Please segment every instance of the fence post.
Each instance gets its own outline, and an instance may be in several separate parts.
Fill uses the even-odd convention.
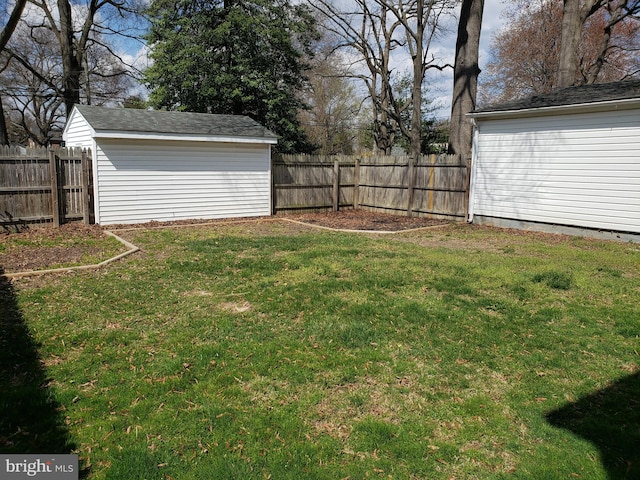
[[[408,163],[408,172],[407,201],[407,216],[412,218],[413,212],[414,193],[415,181],[415,164],[419,158],[419,154],[416,160],[411,154]]]
[[[275,160],[272,152],[270,159],[270,215],[275,215],[276,210],[276,206],[275,195],[276,195],[275,188]]]
[[[465,192],[464,203],[465,221],[468,221],[469,215],[470,196],[471,176],[472,157],[470,156],[463,158],[461,155],[460,159],[460,163],[464,162],[466,166]]]
[[[50,179],[51,183],[51,188],[52,214],[54,226],[59,227],[61,226],[60,217],[60,208],[59,199],[60,195],[58,178],[59,174],[58,167],[57,156],[54,150],[49,150]]]
[[[334,163],[333,174],[333,211],[339,211],[339,190],[340,174],[340,170],[339,161],[335,159]]]
[[[360,173],[360,159],[356,157],[354,164],[354,175],[353,206],[354,210],[359,208],[359,195]]]

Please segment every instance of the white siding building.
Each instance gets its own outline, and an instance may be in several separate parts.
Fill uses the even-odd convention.
[[[243,116],[151,111],[130,109],[115,109],[91,106],[75,106],[62,133],[67,147],[79,146],[91,149],[95,214],[95,222],[102,224],[135,223],[154,221],[260,216],[271,215],[271,145],[278,143],[274,134],[251,119]]]
[[[570,88],[520,101],[479,110],[470,115],[476,124],[473,152],[469,215],[469,221],[505,226],[549,230],[549,225],[640,234],[640,80]]]

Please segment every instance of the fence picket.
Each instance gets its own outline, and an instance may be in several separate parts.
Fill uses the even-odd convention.
[[[273,158],[273,213],[307,210],[326,210],[338,208],[356,208],[408,215],[454,218],[465,218],[468,207],[468,182],[470,166],[466,158],[460,156],[440,155],[422,156],[415,161],[406,156],[395,157],[381,156],[372,157],[344,156],[282,155]],[[336,190],[331,180],[337,176],[340,180]]]
[[[19,223],[35,223],[50,222],[54,224],[84,217],[84,198],[90,199],[90,187],[85,187],[82,177],[82,150],[61,148],[51,152],[45,148],[35,148],[23,149],[14,147],[0,146],[0,225],[7,225]],[[87,185],[91,184],[90,176],[87,180]],[[57,170],[49,168],[57,165]],[[52,163],[51,158],[58,159]]]

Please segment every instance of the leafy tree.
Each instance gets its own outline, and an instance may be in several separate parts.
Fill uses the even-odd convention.
[[[147,109],[148,105],[146,100],[139,95],[132,95],[125,98],[122,103],[122,108],[136,109],[140,109],[142,110]]]
[[[450,120],[439,120],[432,118],[427,120],[423,120],[422,135],[422,144],[421,149],[423,154],[440,154],[447,153],[447,147],[450,134]]]
[[[150,103],[153,107],[186,111],[248,115],[281,136],[278,149],[285,152],[312,150],[312,146],[307,140],[297,118],[297,112],[306,107],[298,96],[306,81],[304,57],[315,35],[315,23],[305,6],[292,4],[287,0],[227,0],[221,1],[197,0],[153,0],[148,11],[152,27],[147,37],[154,63],[145,73],[146,82],[151,90]]]
[[[421,140],[420,149],[420,154],[437,154],[446,153],[449,131],[449,121],[438,120],[434,117],[423,117],[421,122],[420,133]],[[409,151],[411,143],[402,137],[399,143],[400,147],[405,151]]]
[[[397,128],[400,134],[399,139],[396,143],[409,153],[414,140],[411,133],[414,127],[412,123],[413,119],[413,83],[411,74],[406,74],[392,81],[394,101],[399,105],[395,108],[400,113],[399,118],[400,124]],[[443,123],[435,119],[435,113],[438,108],[429,97],[427,92],[423,91],[420,96],[421,101],[420,114],[420,154],[435,153],[440,153],[441,148],[432,145],[437,144],[447,144],[448,138],[443,136],[443,132],[448,133],[448,126],[443,130]]]

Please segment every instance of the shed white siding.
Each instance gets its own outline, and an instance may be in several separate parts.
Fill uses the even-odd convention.
[[[164,221],[203,218],[216,218],[270,215],[270,144],[250,144],[174,141],[149,141],[99,138],[97,142],[95,155],[97,166],[94,182],[98,196],[96,203],[96,221],[101,224],[128,223],[137,223],[155,220]]]
[[[518,118],[491,119],[476,118],[477,128],[474,144],[474,162],[472,176],[471,209],[473,215],[494,218],[640,233],[640,109],[618,111],[547,115]]]
[[[74,146],[79,146],[83,148],[93,148],[92,130],[89,125],[82,116],[75,110],[73,110],[65,128],[64,134],[64,138],[66,145],[76,147]]]
[[[260,216],[271,215],[271,145],[277,144],[277,136],[247,116],[213,115],[192,113],[144,111],[85,106],[75,106],[62,133],[67,146],[91,147],[92,159],[95,222],[102,224],[135,223],[178,220]]]

